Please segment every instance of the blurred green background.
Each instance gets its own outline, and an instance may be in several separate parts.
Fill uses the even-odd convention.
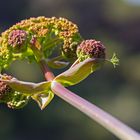
[[[85,80],[79,84],[69,88],[74,92],[97,105],[138,131],[140,131],[140,56],[140,0],[72,0],[17,0],[0,0],[0,31],[2,32],[20,20],[35,16],[43,16],[50,17],[54,16],[67,18],[77,24],[79,27],[80,32],[83,37],[89,39],[94,38],[103,42],[107,49],[107,56],[110,57],[115,51],[120,59],[120,65],[114,70],[112,65],[108,63],[100,70],[91,75]],[[0,140],[68,140],[117,140],[117,138],[98,124],[90,119],[74,108],[57,97],[56,97],[45,110],[41,111],[34,101],[30,102],[26,107],[20,110],[10,110],[4,105],[0,105]],[[37,82],[43,81],[44,79],[39,67],[35,64],[29,64],[26,62],[15,62],[7,72],[22,80]],[[56,75],[64,70],[54,71]]]

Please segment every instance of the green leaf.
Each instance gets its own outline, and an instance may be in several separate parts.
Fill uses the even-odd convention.
[[[41,94],[36,94],[30,97],[34,98],[32,99],[36,101],[41,109],[42,110],[50,103],[54,96],[54,93],[50,90],[46,92],[42,92]]]
[[[2,81],[6,83],[13,89],[18,92],[25,93],[28,95],[30,95],[38,104],[42,111],[47,105],[48,105],[53,98],[54,97],[54,93],[52,92],[50,88],[51,84],[51,82],[49,81],[38,83],[27,82],[21,81],[15,78],[13,78],[9,80],[5,80],[5,79],[4,75],[0,75],[1,78],[0,81]]]
[[[89,58],[85,60],[84,61],[79,63],[73,67],[64,72],[57,76],[54,80],[55,81],[59,83],[60,83],[65,86],[69,86],[74,85],[80,82],[85,79],[88,75],[100,68],[104,62],[104,60],[102,59],[95,59]]]
[[[52,68],[56,69],[60,69],[65,67],[69,65],[69,62],[66,62],[62,61],[63,57],[61,56],[60,56],[50,59],[47,60],[47,65]]]
[[[45,91],[49,89],[50,89],[51,82],[49,81],[38,83],[27,82],[21,81],[15,78],[13,78],[9,80],[5,80],[3,75],[2,75],[0,80],[6,83],[13,89],[19,92],[27,93],[28,94],[32,94],[30,95],[34,94],[39,93],[43,91]]]

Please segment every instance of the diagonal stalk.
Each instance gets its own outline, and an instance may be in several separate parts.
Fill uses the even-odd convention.
[[[53,80],[51,88],[54,93],[61,98],[73,106],[78,109],[82,112],[88,116],[92,119],[99,123],[99,124],[103,126],[119,138],[123,140],[140,140],[140,135],[132,129],[127,126],[115,118],[98,107],[96,105],[92,104],[84,99],[80,97],[74,93],[70,91],[64,87],[60,84],[54,81]]]
[[[54,77],[53,73],[50,71],[46,64],[44,60],[43,59],[40,63],[41,68],[45,76],[46,80],[51,80],[52,82],[51,88],[54,93],[62,99],[67,102],[73,106],[78,109],[89,117],[94,120],[107,129],[119,138],[123,140],[140,140],[140,134],[138,133],[134,130],[129,127],[117,119],[109,114],[98,107],[96,105],[92,104],[74,93],[70,91],[60,84],[55,81],[53,81]]]

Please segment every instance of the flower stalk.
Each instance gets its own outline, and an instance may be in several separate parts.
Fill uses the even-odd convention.
[[[41,60],[39,64],[43,73],[44,73],[44,76],[46,80],[51,81],[56,77],[54,75],[47,65],[45,60]]]
[[[70,104],[85,114],[92,119],[97,122],[115,135],[119,138],[123,140],[138,140],[140,139],[140,135],[134,130],[129,127],[117,119],[101,109],[95,105],[82,98],[74,93],[65,88],[64,86],[54,80],[51,85],[51,90],[58,96],[62,99]],[[43,72],[45,76],[46,80],[52,80],[54,79],[54,75],[53,74],[48,68],[45,62],[46,61],[41,61],[40,65]]]
[[[125,140],[140,140],[140,135],[132,129],[127,126],[95,105],[90,103],[84,99],[78,96],[64,87],[75,85],[85,79],[89,75],[100,68],[104,63],[106,59],[105,46],[99,41],[93,39],[83,40],[78,30],[77,25],[63,18],[55,18],[37,17],[24,20],[11,27],[0,35],[0,71],[10,66],[12,62],[18,59],[21,60],[26,59],[30,62],[34,62],[38,63],[47,81],[38,84],[29,82],[24,82],[19,80],[15,78],[9,79],[5,79],[5,75],[0,75],[1,88],[0,93],[1,98],[0,101],[6,103],[10,108],[17,109],[21,108],[26,105],[30,98],[31,98],[37,102],[41,109],[44,109],[49,103],[52,99],[55,94],[91,118],[103,126],[119,138]],[[55,77],[53,73],[49,68],[62,68],[68,65],[70,62],[74,62],[72,66],[67,70]],[[118,65],[119,61],[115,54],[109,61],[115,66]],[[58,48],[58,54],[56,58],[49,59],[53,53],[56,47]],[[9,92],[9,85],[13,92]]]
[[[60,84],[54,81],[53,80],[51,87],[52,91],[58,96],[73,106],[78,109],[89,117],[94,120],[107,129],[119,138],[123,140],[138,140],[140,139],[140,135],[132,129],[127,126],[115,118],[98,107],[96,105],[92,104],[84,99],[78,96],[74,93],[70,91],[64,87]]]

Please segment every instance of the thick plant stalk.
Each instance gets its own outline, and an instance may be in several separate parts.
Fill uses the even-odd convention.
[[[94,120],[107,129],[119,138],[123,140],[140,140],[140,134],[126,125],[122,123],[122,122],[118,120],[114,117],[104,111],[95,105],[89,102],[72,92],[67,89],[62,85],[61,84],[56,82],[57,81],[53,81],[54,77],[53,73],[50,71],[44,60],[40,62],[40,65],[46,79],[46,80],[50,80],[52,81],[51,88],[54,93],[62,99],[67,102],[73,106],[78,109],[89,117]]]
[[[85,114],[103,126],[119,138],[123,140],[140,140],[140,135],[132,129],[127,126],[118,120],[101,109],[95,105],[78,96],[64,87],[60,84],[54,81],[53,80],[51,88],[54,93],[61,98],[73,106],[78,109]]]

